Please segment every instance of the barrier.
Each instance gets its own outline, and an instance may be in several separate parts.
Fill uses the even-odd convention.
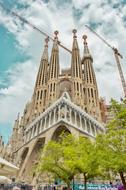
[[[118,190],[118,188],[110,185],[108,184],[87,184],[87,190]],[[73,190],[84,190],[84,184],[74,184]]]

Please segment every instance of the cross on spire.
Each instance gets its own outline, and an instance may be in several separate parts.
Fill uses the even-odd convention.
[[[89,50],[87,40],[87,35],[83,35],[82,39],[84,40],[83,45],[84,43],[84,56],[88,55],[89,56],[90,55],[91,57]]]
[[[87,35],[83,35],[82,39],[84,39],[84,45],[87,45]]]
[[[73,29],[73,38],[77,38],[76,34],[77,32],[77,30],[75,29]]]
[[[54,31],[55,36],[54,39],[58,39],[58,34],[60,33],[56,30],[57,31]]]
[[[45,39],[45,47],[48,47],[49,37],[48,37],[46,38]]]

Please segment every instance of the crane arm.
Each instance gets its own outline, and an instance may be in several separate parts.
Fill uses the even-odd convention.
[[[17,18],[31,27],[35,30],[39,32],[39,33],[44,35],[44,36],[48,37],[52,40],[54,41],[53,38],[38,28],[34,25],[32,24],[24,18],[17,14],[16,12],[12,11],[11,12],[12,14],[17,17]]]
[[[119,57],[122,58],[124,57],[119,53],[118,49],[113,47],[104,39],[91,28],[89,26],[85,25],[86,29],[87,28],[93,33],[100,39],[109,47],[112,49],[114,54],[118,69],[121,81],[124,93],[125,98],[126,96],[126,85],[125,78],[124,77],[122,68],[120,62]]]
[[[118,54],[119,57],[122,58],[124,57],[119,53],[118,49],[113,47],[102,37],[97,33],[90,27],[87,25],[84,26],[87,28],[93,33],[100,39],[110,48],[114,51],[114,53]]]
[[[17,17],[22,21],[27,24],[35,30],[39,32],[41,34],[47,37],[49,37],[50,40],[54,41],[54,39],[46,33],[41,30],[34,25],[32,24],[28,21],[16,13],[12,11],[11,11],[13,15]],[[70,53],[72,53],[71,50],[70,50],[67,48],[62,44],[60,44],[62,43],[58,41],[58,45]]]
[[[98,34],[90,27],[87,25],[84,26],[87,28],[99,38],[109,47],[112,49],[114,48],[104,39]]]
[[[122,69],[119,59],[118,54],[115,53],[115,57],[117,64],[118,70],[120,75],[121,81],[122,84],[125,97],[126,97],[126,84],[125,80]]]
[[[38,28],[34,25],[32,24],[27,20],[15,12],[8,9],[0,2],[1,7],[8,12],[9,12],[13,15],[15,16],[24,23],[25,23],[35,30],[39,32],[41,34],[47,37],[51,40],[54,41],[54,39],[45,32],[44,32]],[[72,51],[67,48],[62,44],[60,44],[62,43],[58,41],[58,45],[70,53],[72,53]]]
[[[58,41],[58,45],[69,52],[71,55],[72,53],[72,51],[67,48],[62,44],[60,43],[62,42]]]

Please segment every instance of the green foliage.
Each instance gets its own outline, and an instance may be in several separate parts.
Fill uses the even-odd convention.
[[[112,99],[111,102],[111,111],[114,116],[114,119],[111,120],[108,126],[107,126],[109,130],[114,130],[112,129],[116,130],[121,129],[126,129],[126,100],[122,101],[124,102],[119,103],[116,101]]]
[[[96,151],[95,142],[91,142],[90,139],[82,137],[81,137],[78,142],[78,146],[76,150],[77,154],[78,154],[78,158],[75,163],[77,168],[78,168],[79,172],[85,174],[86,179],[87,179],[97,176],[99,173],[100,172],[98,163],[98,159]]]
[[[86,180],[95,176],[99,174],[98,159],[95,149],[96,148],[94,144],[89,139],[82,137],[78,139],[71,135],[67,135],[67,136],[62,135],[59,142],[52,141],[47,144],[44,151],[44,155],[43,152],[38,166],[38,172],[49,172],[53,174],[53,176],[62,179],[69,187],[71,182],[71,181],[75,175],[82,173],[84,174]]]
[[[124,173],[126,173],[126,101],[119,103],[112,99],[111,104],[111,111],[114,117],[106,127],[106,133],[98,135],[96,142],[92,142],[89,138],[83,137],[77,138],[73,137],[75,136],[62,134],[60,137],[58,142],[52,141],[47,144],[44,149],[44,154],[42,151],[40,161],[38,165],[37,169],[39,173],[46,172],[51,173],[54,178],[59,178],[63,180],[69,187],[72,180],[74,176],[80,174],[84,174],[85,185],[88,178],[92,178],[96,176],[110,177],[111,173],[119,174],[121,178],[124,185],[125,185]],[[86,189],[86,184],[85,186]]]
[[[40,162],[37,169],[38,169],[39,172],[49,172],[53,174],[53,176],[62,179],[69,187],[70,185],[70,183],[73,178],[73,177],[77,172],[74,166],[73,167],[73,162],[71,161],[71,157],[70,155],[74,156],[73,145],[72,147],[71,142],[73,137],[69,138],[70,141],[69,142],[67,141],[68,137],[63,141],[64,140],[60,140],[60,142],[51,141],[47,144],[40,160]],[[71,150],[70,148],[71,146]]]
[[[111,102],[111,110],[112,112],[114,117],[113,118],[107,126],[107,129],[105,134],[102,134],[97,137],[97,146],[99,157],[99,161],[102,168],[104,172],[109,171],[112,173],[117,174],[122,174],[126,173],[126,101],[119,103],[113,99]]]
[[[85,185],[88,178],[92,178],[96,176],[109,176],[113,173],[115,174],[119,174],[126,189],[124,175],[126,172],[126,101],[119,103],[113,99],[111,102],[111,111],[113,115],[113,118],[107,126],[106,129],[106,133],[98,135],[96,142],[92,142],[89,138],[83,137],[77,138],[73,137],[75,136],[62,134],[60,137],[58,142],[51,141],[45,146],[44,151],[41,152],[41,156],[40,161],[37,167],[37,171],[40,173],[46,172],[51,174],[55,178],[59,178],[62,180],[70,187],[71,180],[73,179],[75,175],[81,174],[85,175],[84,176]],[[86,190],[86,184],[85,187]]]

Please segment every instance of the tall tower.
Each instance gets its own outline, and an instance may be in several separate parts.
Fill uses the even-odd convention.
[[[97,119],[100,120],[101,116],[100,115],[99,100],[98,95],[98,91],[96,79],[95,73],[93,67],[93,59],[90,53],[87,42],[87,36],[85,35],[83,36],[84,42],[84,52],[82,60],[82,66],[83,78],[84,82],[83,89],[84,96],[85,110],[87,112],[93,116]]]
[[[55,101],[58,97],[58,90],[59,74],[59,54],[58,39],[58,31],[55,31],[54,34],[55,34],[54,41],[52,49],[50,61],[48,75],[48,95],[47,93],[48,102],[47,104],[49,105]]]
[[[20,123],[18,122],[20,122],[19,118],[20,120],[19,116],[19,112],[17,118],[15,121],[13,129],[13,133],[11,137],[10,142],[9,142],[13,152],[16,150],[19,145],[19,127]]]
[[[18,173],[18,179],[23,181],[26,180],[33,185],[38,184],[38,181],[46,182],[45,176],[42,177],[44,181],[38,180],[39,178],[38,174],[30,172],[32,167],[36,165],[39,160],[39,152],[41,148],[51,140],[58,140],[62,132],[69,133],[78,137],[83,135],[90,138],[95,139],[96,135],[104,131],[103,126],[96,120],[100,120],[100,114],[98,92],[95,74],[93,68],[93,60],[91,55],[89,51],[86,39],[87,37],[83,35],[84,43],[84,54],[81,60],[76,34],[77,32],[74,28],[73,33],[73,40],[71,60],[71,68],[69,68],[60,74],[59,68],[59,64],[58,31],[53,32],[55,35],[53,41],[53,45],[49,62],[48,59],[48,37],[45,41],[45,46],[43,54],[41,60],[37,77],[31,102],[26,105],[23,115],[19,122],[19,116],[17,119],[14,126],[13,133],[8,146],[4,149],[7,154],[8,159],[12,158],[14,163],[19,165],[20,169]]]
[[[31,117],[33,118],[35,117],[45,110],[46,106],[47,87],[47,76],[48,72],[47,74],[48,68],[48,44],[49,38],[46,38],[45,41],[45,46],[43,54],[41,60],[38,73],[35,86],[33,95],[31,105],[31,113],[32,111]]]
[[[72,87],[73,93],[72,91],[73,100],[77,105],[81,105],[82,97],[82,68],[80,54],[77,40],[77,36],[76,35],[77,31],[75,28],[73,31],[73,41],[72,52],[71,67],[71,73]]]
[[[4,145],[3,139],[1,135],[0,137],[0,156],[3,157]]]

